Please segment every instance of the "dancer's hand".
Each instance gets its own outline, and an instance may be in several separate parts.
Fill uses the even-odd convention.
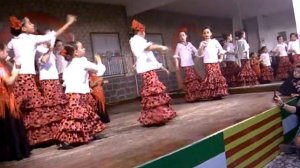
[[[161,48],[160,48],[162,53],[165,53],[170,49],[166,46],[161,46]]]
[[[298,94],[292,93],[291,96],[294,97],[299,97],[300,95]]]
[[[72,24],[77,21],[77,16],[69,14],[67,16],[67,22],[68,24]]]
[[[98,63],[99,63],[103,62],[101,60],[101,56],[99,54],[95,54],[94,59],[95,57],[95,61]]]
[[[164,71],[168,74],[166,75],[170,75],[170,74],[169,70],[165,69]]]

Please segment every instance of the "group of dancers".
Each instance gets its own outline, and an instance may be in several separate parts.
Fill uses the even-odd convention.
[[[105,99],[102,86],[103,82],[102,76],[107,68],[102,64],[100,55],[95,55],[94,62],[87,61],[84,45],[78,41],[70,42],[64,45],[62,41],[56,39],[78,19],[72,15],[68,15],[66,23],[56,31],[48,31],[40,35],[36,34],[35,25],[26,17],[20,20],[14,16],[10,18],[12,38],[9,43],[0,45],[0,161],[19,159],[29,156],[31,149],[42,144],[51,144],[55,143],[62,149],[70,149],[74,147],[103,137],[101,132],[106,128],[105,123],[109,122],[109,118],[105,113]],[[219,99],[228,95],[228,83],[256,84],[259,77],[251,67],[249,56],[249,46],[246,41],[245,32],[241,31],[237,32],[237,46],[233,45],[231,34],[226,35],[226,41],[223,47],[212,35],[211,28],[205,27],[202,32],[203,40],[197,50],[187,39],[187,31],[179,31],[179,40],[174,55],[176,70],[185,70],[185,78],[184,82],[187,102]],[[159,79],[155,70],[162,69],[169,73],[167,69],[155,58],[153,51],[168,52],[168,47],[149,42],[145,38],[146,33],[145,26],[136,20],[132,20],[132,27],[136,34],[129,41],[132,52],[136,58],[135,69],[143,77],[143,86],[141,92],[141,99],[142,110],[138,121],[144,126],[162,126],[177,115],[171,105],[171,98],[166,91],[166,87]],[[202,78],[196,73],[193,56],[202,57],[206,72],[206,76]],[[272,72],[262,52],[259,60],[267,66],[261,69],[261,76],[266,77]],[[293,48],[293,60],[298,60],[298,50]],[[279,72],[287,70],[286,65],[287,59],[282,59],[284,66]],[[13,62],[9,59],[7,51],[13,51]],[[220,65],[225,62],[226,66],[222,71]],[[275,51],[281,51],[279,46]],[[291,44],[292,48],[297,44]],[[237,60],[241,62],[240,66]]]
[[[300,62],[300,49],[298,37],[297,33],[290,33],[290,40],[287,45],[284,41],[284,39],[282,35],[277,36],[277,45],[270,51],[266,46],[262,46],[257,52],[253,52],[249,54],[249,48],[250,48],[245,39],[245,32],[237,31],[235,34],[237,38],[236,45],[233,44],[231,34],[224,34],[224,48],[227,52],[226,57],[224,61],[225,66],[221,69],[226,79],[229,86],[245,86],[254,85],[260,83],[268,83],[274,81],[275,79],[279,80],[283,80],[287,79],[289,75],[292,71],[296,64]]]
[[[15,17],[10,17],[11,29],[11,33],[13,37],[7,45],[2,43],[0,46],[0,153],[0,161],[14,160],[18,160],[29,156],[32,148],[45,144],[49,145],[56,143],[62,149],[69,149],[75,146],[89,142],[104,137],[100,134],[105,128],[105,123],[109,122],[109,118],[105,111],[105,102],[102,85],[104,80],[100,77],[104,74],[106,67],[102,64],[100,55],[95,55],[95,63],[88,61],[85,55],[85,49],[82,43],[78,41],[74,41],[67,44],[63,45],[62,41],[55,39],[76,21],[76,17],[68,14],[66,23],[56,31],[48,31],[41,35],[37,35],[34,24],[30,22],[29,18],[25,17],[20,20]],[[8,50],[13,52],[12,62],[8,55]]]

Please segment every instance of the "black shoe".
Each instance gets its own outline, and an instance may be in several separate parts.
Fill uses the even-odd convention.
[[[103,134],[98,133],[98,134],[93,135],[92,138],[93,140],[97,140],[107,138],[107,136]]]
[[[68,149],[72,149],[75,148],[71,145],[67,143],[63,142],[59,144],[59,149],[68,150]]]

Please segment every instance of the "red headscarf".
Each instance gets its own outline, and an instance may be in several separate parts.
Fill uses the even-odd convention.
[[[65,56],[63,57],[67,56],[67,50],[66,49],[62,49],[59,54],[62,56]]]
[[[144,32],[145,30],[145,26],[136,20],[134,19],[132,22],[132,24],[131,28],[137,31],[139,31]]]
[[[19,30],[22,26],[22,24],[20,20],[16,17],[14,16],[10,16],[9,19],[11,24],[11,28],[16,29],[14,30]]]

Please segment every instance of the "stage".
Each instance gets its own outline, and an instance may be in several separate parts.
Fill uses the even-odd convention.
[[[192,103],[185,103],[182,98],[177,98],[173,100],[173,106],[178,115],[176,118],[164,126],[147,128],[141,126],[137,121],[140,109],[140,105],[138,101],[112,107],[109,110],[111,117],[111,123],[107,125],[107,129],[103,133],[107,137],[70,150],[57,150],[56,146],[52,146],[45,148],[34,149],[30,158],[18,161],[0,163],[0,167],[11,168],[15,167],[26,168],[95,168],[128,168],[136,166],[190,144],[198,140],[241,121],[258,114],[274,106],[272,102],[273,92],[256,93],[236,94],[230,95],[221,100]]]

